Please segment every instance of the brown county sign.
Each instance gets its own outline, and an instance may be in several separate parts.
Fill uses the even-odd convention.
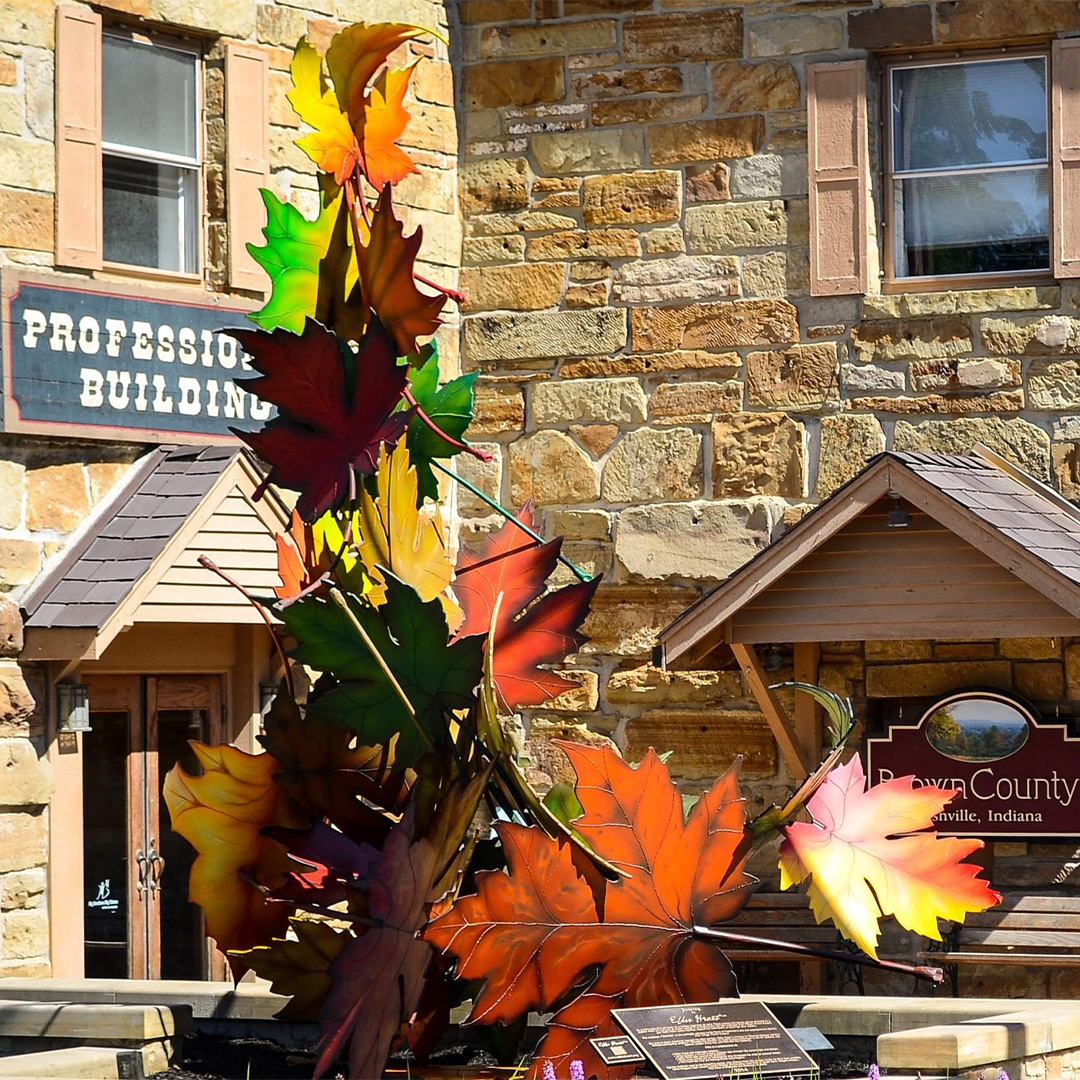
[[[915,726],[892,726],[887,737],[867,740],[867,774],[871,784],[911,775],[916,786],[931,784],[958,790],[956,796],[935,820],[940,832],[952,835],[1002,838],[1074,836],[1080,834],[1080,740],[1069,736],[1065,725],[1041,725],[1025,706],[1003,695],[987,692],[971,692],[952,695],[933,705]]]

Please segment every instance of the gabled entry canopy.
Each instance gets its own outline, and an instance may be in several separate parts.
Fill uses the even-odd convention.
[[[672,668],[706,667],[718,646],[733,646],[737,655],[755,643],[854,640],[1080,636],[1080,511],[1056,492],[987,449],[977,446],[971,456],[888,452],[872,460],[866,469],[660,633],[658,651],[661,665]]]
[[[61,558],[25,593],[22,603],[25,620],[25,660],[98,660],[120,632],[138,623],[261,624],[261,616],[238,591],[197,562],[203,553],[250,591],[265,596],[278,584],[275,535],[288,524],[288,510],[270,491],[257,501],[253,498],[261,478],[243,450],[219,447],[161,447],[147,454],[95,510]]]

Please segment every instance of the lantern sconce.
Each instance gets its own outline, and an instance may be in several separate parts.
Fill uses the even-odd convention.
[[[91,732],[89,698],[89,686],[81,683],[60,683],[56,685],[58,730],[65,733],[84,732]]]

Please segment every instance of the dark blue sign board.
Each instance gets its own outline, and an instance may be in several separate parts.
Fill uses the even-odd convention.
[[[254,431],[270,416],[270,408],[235,383],[237,378],[251,374],[239,343],[222,330],[250,326],[244,315],[253,305],[212,293],[165,291],[149,286],[124,286],[56,275],[14,273],[6,268],[0,281],[3,327],[3,399],[2,430],[130,441],[207,443],[236,441],[228,427]]]

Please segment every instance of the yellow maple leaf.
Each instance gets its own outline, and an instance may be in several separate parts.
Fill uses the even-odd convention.
[[[303,37],[296,47],[290,67],[293,87],[286,95],[294,110],[314,130],[297,140],[297,144],[320,169],[331,174],[339,186],[353,172],[360,158],[360,149],[349,118],[340,108],[333,90],[329,89],[323,76],[322,55]]]
[[[378,495],[373,499],[364,488],[360,494],[360,555],[372,584],[369,598],[376,607],[382,604],[386,594],[384,568],[412,586],[424,602],[440,597],[452,630],[461,622],[461,610],[445,593],[453,576],[453,565],[448,552],[448,543],[438,518],[438,507],[430,501],[418,508],[418,482],[415,468],[410,465],[407,445],[403,441],[388,455],[384,444],[381,448],[376,480]]]
[[[166,776],[163,791],[174,831],[189,841],[198,853],[189,876],[189,899],[203,908],[207,932],[222,951],[251,948],[283,935],[290,909],[287,904],[267,904],[250,878],[271,889],[284,884],[287,869],[296,868],[281,845],[260,833],[263,828],[273,825],[294,828],[306,828],[311,820],[272,778],[282,766],[271,754],[252,755],[230,745],[208,746],[194,741],[190,744],[203,771],[200,776],[186,773],[178,763]]]
[[[363,130],[357,133],[362,141],[364,172],[374,189],[381,191],[386,183],[395,184],[411,173],[419,173],[416,165],[406,152],[396,145],[396,141],[403,133],[410,116],[403,104],[411,76],[416,66],[415,62],[408,68],[391,70],[385,69],[373,86],[365,104]]]

